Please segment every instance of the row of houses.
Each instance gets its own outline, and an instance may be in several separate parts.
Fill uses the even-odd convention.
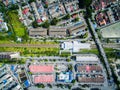
[[[37,28],[33,28],[29,29],[29,36],[32,37],[41,37],[45,36],[58,37],[65,37],[75,35],[85,31],[87,27],[88,26],[84,23],[86,22],[82,22],[78,23],[72,26],[68,27],[53,26],[50,26],[49,29],[41,28],[42,27]]]
[[[79,83],[84,84],[100,84],[102,85],[107,84],[107,80],[106,82],[107,78],[106,80],[106,75],[100,62],[98,57],[97,56],[93,54],[89,54],[89,55],[87,54],[83,54],[79,55],[81,54],[77,55],[78,54],[74,55],[75,58],[73,60],[75,59],[77,62],[77,64],[75,66],[76,78]]]
[[[66,37],[67,35],[67,29],[63,27],[58,27],[52,26],[48,29],[50,30],[43,28],[33,28],[29,30],[29,36],[33,37],[42,36],[48,36],[48,35],[52,37],[62,36]]]

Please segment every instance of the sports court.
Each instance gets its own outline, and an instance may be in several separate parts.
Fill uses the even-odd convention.
[[[52,65],[31,65],[29,66],[30,72],[35,73],[52,73],[54,70],[54,66]]]
[[[116,23],[115,23],[106,27],[101,29],[100,32],[102,37],[105,38],[120,38],[120,22]]]
[[[34,80],[34,82],[35,84],[40,83],[52,83],[54,80],[54,76],[52,75],[40,75],[36,76],[33,76]]]

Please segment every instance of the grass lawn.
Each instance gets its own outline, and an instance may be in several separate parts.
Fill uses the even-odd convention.
[[[46,41],[47,42],[39,41],[30,41],[26,42],[19,43],[21,44],[42,44],[51,45],[54,44],[52,45],[56,44],[60,44],[58,42]],[[0,40],[0,44],[20,44],[18,43],[17,43],[11,40],[7,39],[3,40]],[[1,39],[1,38],[0,37],[0,39]]]
[[[9,19],[10,26],[11,24],[13,28],[16,35],[16,36],[21,37],[25,35],[25,29],[26,31],[25,27],[20,21],[16,11],[11,11],[7,13],[9,14],[8,15],[10,20]]]
[[[99,55],[98,49],[93,49],[87,50],[89,49],[82,49],[84,50],[80,50],[79,54],[94,54]]]
[[[37,57],[42,56],[58,56],[59,54],[59,48],[17,48],[13,47],[11,48],[7,47],[9,48],[4,47],[0,47],[0,51],[5,52],[20,52],[22,56],[39,56]]]

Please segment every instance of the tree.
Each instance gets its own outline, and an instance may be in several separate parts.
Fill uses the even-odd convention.
[[[70,63],[68,66],[68,70],[71,70],[72,72],[73,68],[71,64]]]
[[[37,0],[29,0],[28,2],[29,4],[36,1]]]
[[[67,14],[67,15],[62,18],[65,19],[70,19],[71,15],[70,17],[70,14]]]
[[[89,7],[87,7],[86,10],[86,15],[88,18],[92,18],[92,9]]]
[[[27,4],[23,2],[21,5],[23,6],[27,5]]]
[[[39,27],[38,26],[37,22],[35,20],[33,23],[32,21],[32,26],[35,28]]]
[[[79,0],[79,6],[80,8],[84,8],[89,7],[92,2],[92,0]]]
[[[2,3],[0,3],[0,12],[5,13],[6,13],[7,9],[6,9],[4,4]]]
[[[68,59],[65,61],[69,62],[72,60]]]
[[[51,84],[47,84],[48,86],[48,87],[52,88],[52,85]]]
[[[74,20],[75,22],[79,21],[79,18],[77,16]]]
[[[58,19],[57,18],[53,18],[50,23],[52,24],[50,25],[56,25],[58,21]]]
[[[74,81],[73,79],[71,83],[75,84],[74,83],[76,82],[75,78]]]
[[[12,5],[8,8],[11,10],[15,10],[19,9],[18,5],[14,4],[10,4]]]
[[[42,27],[47,28],[49,28],[50,24],[48,21],[49,20],[45,21],[42,25]]]
[[[45,88],[44,84],[37,84],[37,87],[40,88]]]
[[[46,4],[45,3],[44,8],[48,8],[48,4]]]

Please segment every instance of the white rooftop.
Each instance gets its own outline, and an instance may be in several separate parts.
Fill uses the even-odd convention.
[[[95,61],[93,62],[99,61],[99,59],[96,55],[92,54],[79,54],[77,55],[76,56],[76,61],[85,61],[83,62]]]
[[[90,49],[90,44],[88,43],[83,43],[76,41],[70,41],[68,42],[64,42],[61,44],[61,48],[64,50],[72,50],[74,52],[79,52],[81,48],[82,49]]]

